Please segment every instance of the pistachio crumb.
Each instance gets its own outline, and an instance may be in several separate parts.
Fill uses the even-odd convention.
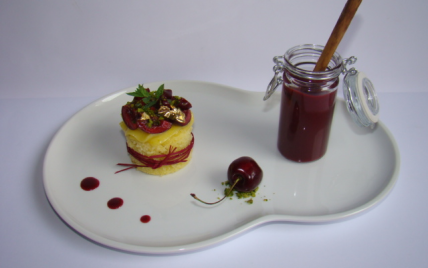
[[[239,199],[251,198],[250,200],[245,201],[246,203],[251,204],[253,203],[252,198],[255,197],[256,197],[256,194],[259,189],[259,187],[250,192],[240,192],[235,190],[230,191],[230,186],[230,185],[229,181],[225,181],[220,184],[227,186],[228,187],[224,189],[224,194],[229,197],[230,197],[230,201],[234,195]],[[229,190],[230,192],[229,194]]]

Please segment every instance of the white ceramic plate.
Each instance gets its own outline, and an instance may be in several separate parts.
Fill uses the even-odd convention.
[[[216,244],[263,223],[274,221],[315,223],[338,220],[358,214],[370,208],[386,197],[397,180],[400,162],[398,148],[391,134],[381,122],[372,131],[355,126],[348,115],[343,99],[337,102],[328,151],[322,159],[311,163],[295,163],[282,158],[276,148],[280,93],[275,94],[265,103],[262,92],[251,92],[211,83],[188,81],[167,81],[164,86],[173,90],[174,94],[187,98],[193,105],[195,119],[194,130],[195,142],[193,158],[187,167],[174,174],[162,177],[151,176],[132,170],[114,174],[120,167],[115,165],[120,162],[130,163],[125,147],[125,139],[119,126],[121,106],[133,98],[125,94],[136,88],[124,89],[94,102],[73,116],[58,132],[49,146],[44,163],[44,185],[47,196],[53,208],[68,225],[87,238],[112,248],[138,253],[153,253],[157,254],[187,252]],[[242,199],[225,200],[216,206],[208,206],[193,200],[190,192],[207,201],[215,201],[222,196],[227,169],[231,161],[245,155],[253,157],[264,171],[264,178],[252,205],[248,204]],[[92,191],[83,191],[79,183],[86,177],[94,177],[100,180],[100,186]],[[123,206],[114,210],[107,208],[107,201],[117,196],[124,200]],[[151,215],[151,221],[145,224],[139,221],[142,215]],[[161,83],[152,83],[144,85],[156,90]]]

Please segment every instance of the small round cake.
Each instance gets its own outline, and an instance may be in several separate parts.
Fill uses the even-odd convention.
[[[149,89],[139,85],[136,91],[128,94],[135,97],[132,101],[122,106],[122,121],[120,125],[125,134],[128,153],[133,164],[118,164],[124,166],[128,167],[123,170],[134,168],[145,173],[160,176],[173,173],[181,169],[187,165],[191,159],[194,141],[194,137],[192,132],[194,120],[193,113],[189,110],[192,106],[186,99],[181,97],[172,95],[172,90],[164,89],[164,85],[160,86],[157,91],[151,92]]]

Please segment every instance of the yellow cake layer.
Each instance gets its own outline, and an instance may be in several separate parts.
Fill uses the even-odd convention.
[[[191,132],[192,127],[194,122],[194,117],[192,113],[191,121],[185,126],[173,125],[169,130],[162,133],[156,134],[150,134],[145,132],[140,129],[133,130],[129,129],[123,121],[119,124],[124,132],[126,137],[131,137],[135,140],[142,143],[148,143],[152,145],[158,145],[163,144],[169,140],[172,136],[177,135],[181,132],[185,132],[186,133]]]
[[[194,120],[192,113],[191,121],[185,126],[174,125],[167,131],[157,134],[150,134],[138,129],[134,130],[130,130],[123,121],[119,124],[124,132],[128,146],[139,153],[146,156],[161,155],[167,155],[171,147],[176,148],[176,152],[187,147],[190,143],[192,139],[192,132]],[[175,172],[187,165],[191,158],[191,153],[186,162],[163,166],[157,169],[147,168],[136,168],[139,170],[149,174],[161,176]],[[135,164],[141,164],[140,162],[130,155],[131,161]]]

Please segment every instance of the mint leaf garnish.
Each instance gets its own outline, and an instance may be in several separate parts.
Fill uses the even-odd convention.
[[[148,108],[154,105],[160,98],[163,94],[164,88],[164,84],[163,84],[161,85],[160,85],[156,92],[151,92],[151,96],[152,97],[143,99],[144,102],[146,103],[145,108]]]
[[[137,89],[133,92],[128,93],[126,94],[132,96],[137,97],[141,97],[143,101],[145,104],[144,108],[149,108],[157,103],[162,96],[164,91],[164,84],[160,85],[156,92],[149,92],[145,89],[143,85],[138,85]]]
[[[136,97],[149,97],[152,95],[143,87],[144,86],[139,84],[137,88],[134,92],[127,93],[127,95],[133,96]]]
[[[164,84],[162,84],[162,86],[161,84],[157,90],[155,96],[156,94],[156,99],[158,99],[163,95],[164,89]]]

